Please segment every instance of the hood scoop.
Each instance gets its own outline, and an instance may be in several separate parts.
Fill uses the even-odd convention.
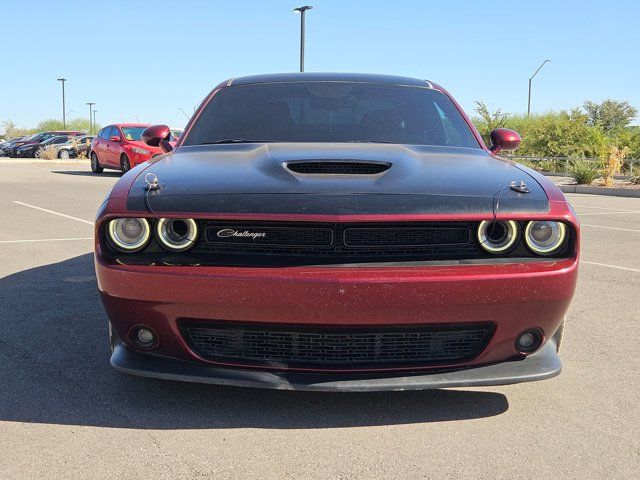
[[[301,161],[289,162],[285,164],[286,168],[294,173],[306,175],[376,175],[385,172],[390,168],[392,164],[387,162],[355,161],[350,160],[344,161],[332,161],[319,160],[315,161]]]

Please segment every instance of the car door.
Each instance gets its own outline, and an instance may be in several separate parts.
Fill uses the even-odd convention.
[[[120,168],[120,157],[123,150],[122,146],[125,141],[120,127],[113,125],[113,130],[110,135],[110,138],[117,137],[119,141],[111,141],[110,144],[112,148],[111,153],[113,156],[113,164],[116,168]]]
[[[106,137],[109,131],[110,127],[109,125],[98,132],[95,142],[92,148],[96,154],[101,165],[106,165],[107,161],[106,141]]]
[[[53,145],[55,150],[56,156],[60,157],[59,156],[59,153],[61,149],[60,147],[64,144],[68,144],[69,142],[70,137],[68,136],[61,135],[61,136],[56,137],[51,141],[51,145]],[[69,147],[69,145],[67,145],[67,150]]]
[[[119,133],[115,126],[110,126],[107,131],[105,137],[103,141],[105,146],[105,152],[104,156],[105,160],[105,164],[111,167],[119,167],[119,142],[113,141],[111,139],[119,135]]]

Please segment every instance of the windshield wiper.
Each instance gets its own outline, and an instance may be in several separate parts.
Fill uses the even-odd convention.
[[[350,140],[346,143],[371,143],[392,144],[404,144],[401,142],[390,141],[378,140]]]
[[[259,140],[250,140],[242,138],[231,138],[229,139],[222,139],[210,142],[205,142],[197,144],[200,145],[223,144],[242,143],[266,143],[269,141]]]

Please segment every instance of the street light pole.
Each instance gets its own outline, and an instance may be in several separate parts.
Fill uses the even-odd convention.
[[[93,105],[95,105],[95,102],[88,102],[85,104],[89,106],[89,122],[90,120],[89,127],[89,135],[92,135],[93,133],[93,124],[92,113]]]
[[[533,75],[529,78],[528,87],[528,101],[527,116],[528,118],[530,114],[531,104],[531,90],[532,80],[536,75],[542,68],[546,63],[551,61],[550,59],[546,59],[538,68]]]
[[[305,12],[313,8],[312,6],[304,6],[293,9],[301,14],[301,21],[300,44],[300,72],[304,72],[304,65],[305,43]]]
[[[96,129],[96,121],[95,117],[96,119],[95,113],[96,115],[97,110],[94,109],[92,110],[93,114],[93,128]]]
[[[65,105],[65,86],[66,78],[60,78],[56,79],[62,83],[62,97],[63,117],[63,129],[66,129],[66,115],[65,110],[66,106]]]

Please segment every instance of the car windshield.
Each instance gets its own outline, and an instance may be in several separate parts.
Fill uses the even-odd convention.
[[[126,140],[133,141],[140,141],[142,134],[146,127],[120,127]]]
[[[291,82],[283,83],[240,85],[221,89],[204,108],[185,140],[183,145],[194,145],[253,141],[260,142],[372,142],[481,148],[461,114],[446,95],[430,88],[353,82]]]
[[[53,136],[55,137],[51,137],[41,143],[46,144],[59,143],[58,140],[62,140],[62,136]]]

